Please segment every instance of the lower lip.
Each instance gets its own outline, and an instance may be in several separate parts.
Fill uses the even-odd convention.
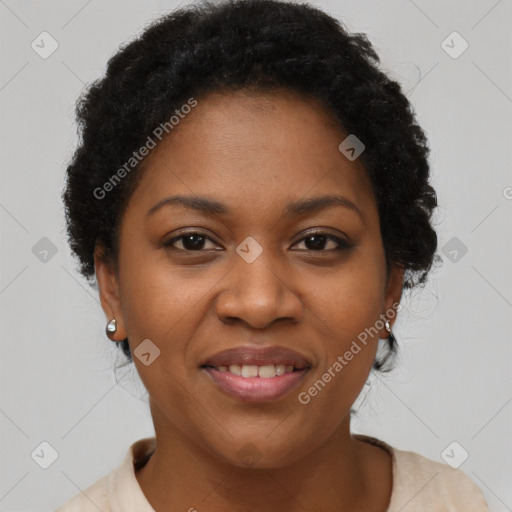
[[[268,378],[252,377],[244,377],[233,374],[227,371],[223,372],[211,367],[203,368],[220,388],[230,395],[242,401],[261,402],[273,401],[281,397],[296,387],[307,373],[307,368],[282,375]]]

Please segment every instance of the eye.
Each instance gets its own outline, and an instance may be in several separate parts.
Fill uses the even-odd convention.
[[[294,245],[302,243],[306,245],[306,250],[317,252],[328,252],[344,250],[353,246],[350,243],[340,238],[325,232],[318,231],[316,232],[311,232]],[[163,246],[172,248],[183,251],[192,252],[202,252],[214,249],[205,247],[208,241],[217,246],[204,232],[188,232],[172,238],[164,242]],[[331,248],[326,250],[326,245],[331,244]],[[181,243],[181,247],[177,247],[177,243]]]
[[[164,246],[186,251],[194,251],[199,252],[205,250],[209,250],[204,248],[206,242],[208,241],[213,242],[205,233],[201,232],[189,232],[173,238],[163,243]],[[176,247],[176,242],[180,242],[182,247]]]
[[[324,232],[317,231],[310,233],[299,241],[298,244],[303,243],[306,245],[306,250],[309,250],[317,252],[327,252],[338,251],[350,248],[351,244],[344,240],[331,234]],[[324,250],[329,241],[331,244],[331,250]]]

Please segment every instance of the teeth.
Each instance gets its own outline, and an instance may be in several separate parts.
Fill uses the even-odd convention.
[[[276,365],[275,368],[275,374],[278,376],[282,375],[285,373],[286,367],[285,365]]]
[[[257,377],[258,375],[258,366],[254,365],[243,365],[241,368],[241,373],[242,377]]]
[[[273,365],[266,365],[264,366],[260,366],[258,369],[258,376],[264,378],[271,378],[276,376],[275,366]]]
[[[286,373],[291,373],[295,370],[293,365],[264,365],[260,366],[254,365],[241,365],[233,364],[228,366],[219,366],[214,368],[221,372],[228,372],[238,376],[246,377],[251,377],[272,378],[276,376],[280,376]]]
[[[236,375],[241,375],[241,366],[237,365],[230,365],[229,368],[229,372]]]

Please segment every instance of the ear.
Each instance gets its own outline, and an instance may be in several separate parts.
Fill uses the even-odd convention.
[[[121,341],[127,337],[125,326],[122,314],[119,290],[118,278],[115,271],[114,266],[105,256],[104,248],[97,243],[94,254],[94,260],[96,276],[98,285],[101,304],[103,310],[107,318],[107,322],[114,318],[116,319],[117,330],[113,337],[114,341]]]
[[[390,271],[387,282],[384,305],[385,307],[383,313],[389,321],[391,327],[392,327],[396,319],[398,311],[397,309],[399,305],[402,294],[405,269],[398,265],[392,265]],[[384,339],[388,337],[389,333],[385,330],[384,331],[385,335],[383,337]]]

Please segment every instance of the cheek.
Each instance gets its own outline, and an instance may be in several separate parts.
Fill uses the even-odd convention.
[[[200,320],[202,301],[212,284],[206,279],[199,279],[192,281],[177,272],[172,272],[160,265],[146,265],[131,273],[129,265],[125,267],[127,277],[121,290],[123,315],[135,366],[142,381],[152,398],[159,407],[165,409],[165,402],[172,402],[174,411],[187,407],[187,399],[183,392],[183,384],[179,384],[187,381],[187,358],[189,343]],[[137,354],[150,352],[149,365]],[[142,346],[149,348],[142,352]]]
[[[351,257],[338,271],[325,277],[317,287],[316,293],[310,297],[310,304],[321,317],[323,322],[341,342],[356,338],[364,329],[375,323],[379,316],[383,312],[385,292],[385,272],[380,245],[358,249]]]
[[[131,254],[126,251],[120,268],[121,298],[123,316],[132,352],[142,340],[149,339],[157,346],[166,360],[180,363],[181,368],[186,357],[188,342],[205,315],[204,309],[211,289],[222,277],[222,273],[215,269],[174,268],[160,255],[157,260],[149,254],[133,251]]]
[[[318,373],[322,374],[331,369],[329,375],[325,375],[325,380],[332,382],[329,386],[333,388],[343,388],[343,396],[350,395],[355,399],[366,379],[375,357],[377,347],[378,335],[373,328],[383,312],[385,275],[377,246],[374,252],[370,251],[361,252],[360,256],[354,258],[331,279],[327,279],[319,286],[314,297],[310,297],[310,303],[319,330],[322,334],[324,358]],[[330,376],[334,373],[337,377],[330,379]]]

